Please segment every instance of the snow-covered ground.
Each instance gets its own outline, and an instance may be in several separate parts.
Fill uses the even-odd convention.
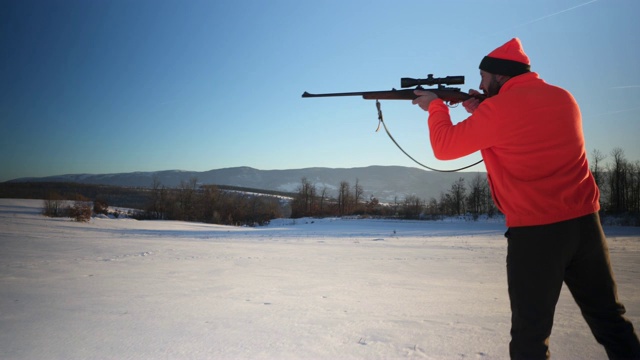
[[[506,242],[502,222],[349,220],[331,219],[278,220],[263,228],[241,228],[193,223],[97,218],[88,223],[77,223],[67,219],[52,219],[41,216],[42,201],[0,199],[0,359],[381,359],[400,358],[457,359],[507,359],[510,319],[505,270]],[[606,227],[619,294],[636,328],[640,325],[640,228]],[[551,343],[552,357],[559,359],[601,359],[607,357],[592,336],[566,288],[558,305]]]

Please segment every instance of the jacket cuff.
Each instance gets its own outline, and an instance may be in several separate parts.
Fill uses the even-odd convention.
[[[448,112],[448,107],[447,107],[442,99],[439,98],[434,100],[429,104],[428,112],[431,113],[442,111]]]

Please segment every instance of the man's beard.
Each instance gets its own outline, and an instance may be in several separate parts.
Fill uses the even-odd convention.
[[[500,84],[496,78],[496,76],[492,75],[490,84],[489,85],[484,94],[488,96],[486,97],[491,97],[497,95],[499,92],[503,84]]]

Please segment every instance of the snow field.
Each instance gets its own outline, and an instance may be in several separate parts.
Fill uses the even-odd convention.
[[[67,219],[50,219],[40,215],[41,201],[0,199],[0,359],[379,359],[402,358],[446,359],[508,359],[510,314],[506,282],[504,226],[501,222],[352,220],[330,219],[280,219],[263,228],[241,228],[193,223],[95,218],[89,223],[77,223]],[[620,297],[637,329],[640,320],[640,228],[606,227]],[[552,357],[560,359],[603,359],[606,354],[593,338],[566,288],[562,290],[551,341]]]

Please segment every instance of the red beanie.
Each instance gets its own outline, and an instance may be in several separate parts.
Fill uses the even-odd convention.
[[[530,71],[530,60],[523,50],[521,42],[518,38],[514,38],[503,45],[497,48],[488,55],[484,57],[480,64],[479,68],[490,73],[501,75],[514,76],[522,74]]]

